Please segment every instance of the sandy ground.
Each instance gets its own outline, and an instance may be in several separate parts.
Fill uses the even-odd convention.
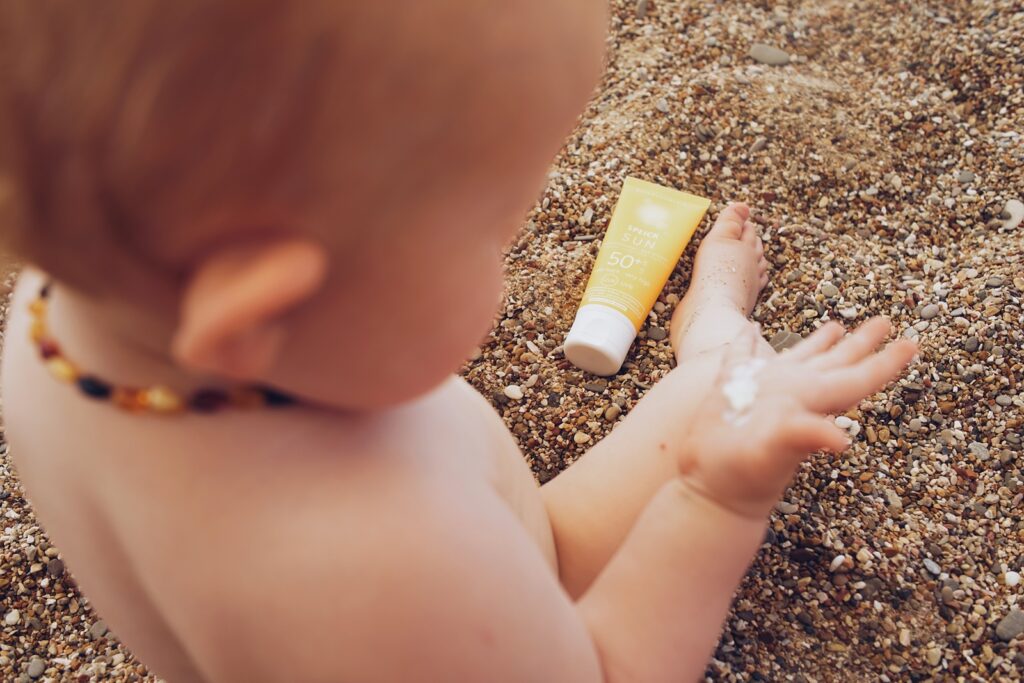
[[[676,271],[621,373],[605,382],[570,368],[559,351],[623,180],[628,174],[713,197],[716,211],[731,199],[754,205],[773,266],[772,279],[754,315],[780,348],[832,318],[853,324],[877,313],[892,316],[900,333],[919,339],[923,353],[902,382],[838,419],[856,441],[849,454],[811,459],[778,507],[764,546],[741,589],[707,676],[714,681],[1021,680],[1024,613],[1017,610],[1024,551],[1022,428],[1024,421],[1024,226],[1015,218],[1024,198],[1024,6],[1015,1],[943,2],[822,1],[705,3],[615,1],[609,70],[600,90],[555,163],[545,190],[508,258],[509,292],[499,324],[463,374],[501,410],[541,482],[551,478],[609,430],[673,364],[664,330],[689,277],[692,246]],[[1,680],[104,681],[151,680],[89,610],[25,502],[4,448],[0,472],[0,672]],[[764,65],[749,55],[756,42],[784,50],[786,65]]]

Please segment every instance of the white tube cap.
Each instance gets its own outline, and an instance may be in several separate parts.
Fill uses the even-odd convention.
[[[625,315],[609,307],[596,304],[589,304],[580,308],[563,346],[565,357],[577,367],[588,372],[602,376],[610,376],[618,372],[622,365],[637,333],[635,326]]]

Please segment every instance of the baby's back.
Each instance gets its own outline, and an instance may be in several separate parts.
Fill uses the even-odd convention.
[[[302,621],[302,611],[316,606],[295,605],[293,614],[275,614],[277,602],[262,594],[253,595],[247,613],[227,613],[218,596],[244,589],[250,576],[280,573],[280,591],[288,591],[288,569],[296,563],[333,563],[339,581],[350,581],[354,600],[360,599],[359,577],[349,575],[344,561],[321,552],[317,541],[325,534],[344,539],[351,554],[370,553],[383,544],[412,542],[401,537],[402,520],[414,519],[424,499],[436,505],[460,506],[458,493],[503,496],[553,564],[554,555],[548,522],[534,484],[510,436],[480,396],[455,379],[419,401],[387,413],[357,417],[299,407],[167,417],[126,414],[106,403],[90,401],[51,377],[28,341],[28,316],[22,314],[37,284],[30,276],[16,294],[5,342],[3,381],[5,426],[16,465],[41,522],[59,547],[86,595],[120,638],[158,674],[174,682],[220,678],[219,671],[233,666],[233,639],[246,639],[247,625],[256,620]]]

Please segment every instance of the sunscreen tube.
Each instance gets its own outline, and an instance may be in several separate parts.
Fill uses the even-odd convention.
[[[710,205],[710,200],[633,178],[627,178],[615,209],[573,325],[564,344],[565,358],[581,369],[599,375],[608,376],[618,372],[641,326]]]

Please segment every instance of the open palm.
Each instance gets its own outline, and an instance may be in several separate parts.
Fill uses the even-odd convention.
[[[836,427],[829,415],[844,412],[897,377],[917,353],[916,344],[903,339],[875,352],[890,332],[891,325],[885,318],[874,318],[848,336],[840,324],[829,322],[793,349],[767,359],[757,357],[754,344],[734,343],[710,392],[696,417],[679,461],[681,476],[690,487],[719,505],[746,516],[763,517],[788,485],[796,466],[809,454],[819,450],[841,451],[850,444],[845,432]]]

